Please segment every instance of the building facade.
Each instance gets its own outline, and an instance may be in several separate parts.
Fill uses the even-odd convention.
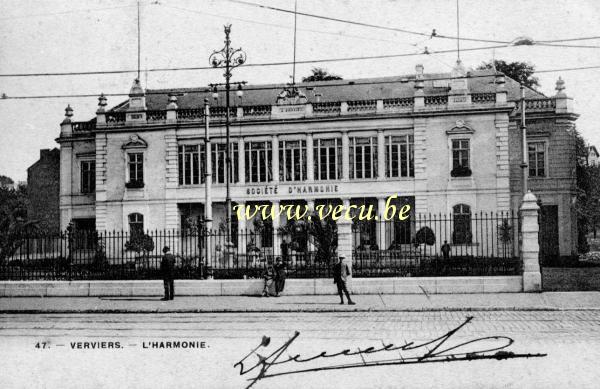
[[[587,162],[588,166],[596,166],[600,165],[600,155],[598,151],[595,146],[591,145],[593,146],[588,146],[588,153]]]
[[[235,205],[268,204],[272,205],[305,204],[312,208],[320,204],[371,205],[381,215],[389,196],[397,196],[390,204],[411,206],[411,217],[421,214],[454,214],[455,225],[470,224],[470,215],[481,212],[495,213],[517,211],[522,197],[522,173],[523,145],[520,127],[519,86],[515,81],[490,71],[466,72],[459,63],[451,74],[425,74],[421,65],[412,76],[308,83],[297,85],[299,94],[281,85],[246,86],[241,97],[232,96],[231,119],[231,198]],[[224,91],[219,90],[215,99],[209,89],[145,90],[135,81],[128,100],[108,110],[105,97],[101,96],[96,118],[87,122],[72,122],[72,109],[68,106],[60,135],[60,221],[63,229],[72,221],[76,228],[101,230],[185,229],[186,220],[206,217],[205,184],[209,179],[213,228],[221,227],[225,218],[226,153]],[[560,255],[571,255],[576,249],[574,211],[574,145],[570,132],[576,117],[559,81],[556,96],[548,97],[526,88],[528,183],[546,209],[545,217],[556,221],[556,249]],[[382,244],[409,243],[415,228],[396,226]],[[210,143],[205,142],[205,98],[210,104]],[[453,245],[477,244],[476,238],[452,235]],[[244,220],[235,220],[236,231],[254,228]],[[270,228],[275,229],[287,222],[284,217],[273,220]],[[276,251],[278,242],[270,242]]]
[[[61,153],[59,149],[55,148],[53,149],[44,149],[40,150],[40,159],[30,166],[27,170],[27,194],[29,201],[29,207],[28,214],[31,219],[36,220],[40,222],[44,230],[53,233],[58,233],[61,231],[60,220],[59,199],[60,195],[60,157]]]

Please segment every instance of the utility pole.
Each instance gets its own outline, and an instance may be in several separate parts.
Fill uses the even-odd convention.
[[[527,185],[528,175],[528,170],[527,172],[528,164],[528,151],[526,131],[525,116],[525,88],[522,84],[520,88],[521,92],[521,120],[522,142],[522,163],[521,163],[523,183],[523,195],[527,194],[528,183]]]
[[[230,97],[229,93],[231,88],[231,70],[246,62],[246,54],[241,48],[235,49],[231,49],[230,31],[231,33],[231,24],[224,26],[225,38],[225,44],[224,48],[218,51],[214,51],[209,58],[209,63],[215,68],[224,68],[226,104],[225,120],[226,128],[226,213],[227,235],[227,244],[231,243],[232,228],[231,227],[231,218],[232,212],[230,190],[230,183],[232,175],[231,166],[230,122]],[[218,95],[217,86],[224,84],[210,84],[213,88],[213,93]],[[235,82],[238,86],[238,95],[241,94],[241,86],[246,82]]]

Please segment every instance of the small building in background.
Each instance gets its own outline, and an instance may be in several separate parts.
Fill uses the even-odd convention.
[[[599,166],[600,164],[600,155],[596,147],[592,145],[588,147],[588,155],[587,160],[588,166]]]
[[[59,190],[60,176],[60,150],[56,148],[52,149],[44,149],[40,150],[40,159],[27,169],[27,190],[29,201],[29,208],[28,213],[31,220],[38,220],[44,230],[53,233],[57,233],[60,231]]]

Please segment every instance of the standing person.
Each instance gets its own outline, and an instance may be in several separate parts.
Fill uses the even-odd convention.
[[[441,250],[443,255],[443,259],[446,260],[448,260],[450,256],[451,247],[450,246],[447,241],[448,240],[445,240],[443,246],[442,244]]]
[[[280,245],[281,252],[283,259],[284,262],[287,262],[289,253],[288,251],[289,249],[289,244],[284,240],[286,239],[282,239],[282,241]]]
[[[272,293],[275,283],[275,270],[273,265],[272,258],[268,258],[266,268],[263,274],[264,282],[264,286],[262,294],[263,297],[268,297],[274,295]]]
[[[164,287],[164,291],[165,295],[162,300],[174,300],[174,267],[175,257],[170,253],[170,249],[168,246],[164,246],[163,250],[163,256],[161,262],[160,269],[163,277]]]
[[[276,297],[279,297],[280,293],[284,290],[287,270],[286,269],[286,264],[283,262],[281,257],[277,257],[275,267],[274,266],[275,272],[275,281]]]
[[[348,301],[348,305],[356,305],[351,299],[346,284],[348,277],[352,275],[350,267],[344,262],[345,256],[341,255],[339,257],[339,262],[334,265],[333,270],[333,276],[334,282],[337,286],[339,296],[341,300],[340,304],[344,304],[343,293],[345,293]]]

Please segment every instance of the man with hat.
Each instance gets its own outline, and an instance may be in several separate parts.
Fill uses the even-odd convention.
[[[174,300],[174,267],[175,257],[170,253],[170,249],[168,246],[164,246],[163,250],[163,254],[160,267],[161,272],[163,277],[164,287],[164,291],[165,295],[162,300]]]
[[[339,296],[341,301],[340,304],[344,304],[343,293],[345,293],[348,301],[348,305],[355,305],[355,303],[351,300],[346,284],[348,277],[352,275],[350,267],[344,262],[345,256],[340,254],[338,263],[335,264],[333,268],[333,276],[334,282],[337,286]]]

